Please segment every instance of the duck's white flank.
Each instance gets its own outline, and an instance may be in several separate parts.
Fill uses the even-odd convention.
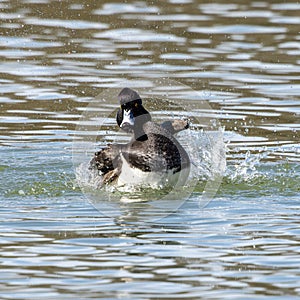
[[[172,170],[165,172],[144,172],[137,168],[134,168],[130,166],[122,154],[121,153],[122,165],[122,169],[121,173],[118,178],[117,185],[118,186],[130,185],[147,186],[154,188],[160,188],[166,186],[173,186],[177,184],[184,185],[186,182],[189,175],[189,168],[186,168],[174,174]]]

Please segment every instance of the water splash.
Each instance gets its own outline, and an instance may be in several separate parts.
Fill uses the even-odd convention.
[[[272,150],[266,149],[253,153],[249,149],[239,160],[235,160],[233,164],[228,164],[220,192],[220,194],[224,195],[228,194],[245,195],[252,197],[282,195],[289,196],[299,194],[300,189],[299,185],[300,175],[300,165],[287,159],[281,160],[270,161],[269,157],[278,151],[278,147]]]
[[[260,163],[262,159],[266,158],[268,154],[267,152],[263,152],[258,154],[251,154],[250,150],[248,150],[245,155],[242,161],[238,162],[232,166],[227,168],[226,172],[226,176],[233,182],[235,182],[250,181],[259,175],[259,172],[257,171],[257,167]]]

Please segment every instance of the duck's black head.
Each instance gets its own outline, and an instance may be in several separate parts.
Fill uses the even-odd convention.
[[[148,111],[143,107],[141,98],[137,92],[129,88],[123,88],[118,97],[120,104],[120,108],[117,113],[117,122],[120,128],[126,132],[134,132],[135,138],[137,140],[145,138],[145,134],[143,130],[143,126],[146,122],[151,121],[151,117]]]

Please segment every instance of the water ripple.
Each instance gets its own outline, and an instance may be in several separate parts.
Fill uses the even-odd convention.
[[[299,63],[299,3],[295,1],[272,3],[266,1],[215,3],[199,3],[189,0],[171,0],[163,3],[155,2],[112,3],[36,0],[24,1],[1,1],[0,54],[1,59],[0,100],[0,192],[1,198],[0,225],[1,299],[55,298],[60,299],[249,299],[298,299],[300,294],[299,224],[300,172],[299,116],[300,112]],[[211,105],[210,109],[192,109],[184,114],[193,122],[194,117],[219,120],[225,132],[227,169],[217,196],[204,208],[198,209],[204,182],[200,180],[190,198],[175,212],[171,212],[155,223],[147,222],[150,216],[137,206],[123,203],[122,210],[113,218],[105,217],[85,199],[76,183],[72,161],[72,144],[78,120],[91,100],[107,89],[118,88],[134,83],[138,91],[143,88],[145,102],[152,108],[154,119],[159,120],[179,114],[172,106],[153,105],[152,98],[167,97],[196,104],[205,100]],[[100,130],[93,125],[99,120],[98,113],[115,110],[117,106],[107,99],[107,106],[94,108],[93,117],[84,123],[90,130],[79,132],[83,136],[99,137],[91,152],[116,136],[117,131],[113,115],[109,118],[107,127]],[[152,81],[162,77],[172,78],[198,91],[196,95],[181,88],[181,84],[154,89]]]

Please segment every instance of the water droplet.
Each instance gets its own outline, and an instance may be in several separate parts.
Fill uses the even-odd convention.
[[[20,195],[25,195],[25,192],[23,190],[19,190],[18,193]]]

